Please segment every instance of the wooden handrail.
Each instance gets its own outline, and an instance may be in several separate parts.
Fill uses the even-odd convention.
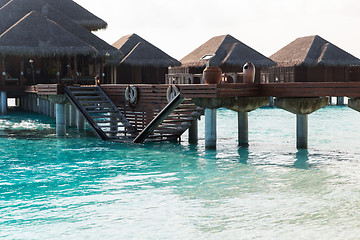
[[[133,141],[135,143],[140,143],[144,142],[147,137],[168,117],[184,100],[185,99],[179,92],[160,112],[143,130]]]
[[[89,124],[95,131],[102,140],[109,140],[108,136],[105,134],[99,126],[99,125],[95,123],[93,119],[91,117],[83,107],[77,100],[70,90],[66,87],[65,86],[64,91],[65,94],[72,103],[73,105],[77,107],[77,108],[81,113],[87,121]]]

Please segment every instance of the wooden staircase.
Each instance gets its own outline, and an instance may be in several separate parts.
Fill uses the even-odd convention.
[[[89,124],[95,131],[101,139],[106,140],[125,142],[131,142],[136,137],[138,133],[136,130],[123,115],[116,106],[103,91],[99,86],[89,87],[78,87],[71,86],[64,88],[65,93],[69,100],[77,107]]]
[[[135,143],[149,142],[164,141],[170,141],[179,139],[182,134],[197,120],[204,114],[204,109],[194,104],[190,99],[185,99],[179,94],[163,109],[133,141]]]

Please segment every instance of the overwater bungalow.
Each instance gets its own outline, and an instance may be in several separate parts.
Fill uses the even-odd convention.
[[[276,67],[272,67],[262,71],[262,82],[337,82],[360,81],[360,60],[349,53],[343,50],[326,40],[317,35],[298,38],[269,57],[278,64]]]
[[[57,77],[62,80],[68,83],[86,82],[93,83],[95,75],[100,75],[103,79],[104,65],[110,59],[118,59],[123,57],[121,52],[93,34],[87,29],[95,29],[100,27],[99,21],[85,20],[89,18],[86,14],[79,14],[77,22],[81,22],[89,28],[86,29],[66,16],[67,11],[65,8],[60,12],[52,6],[61,7],[52,1],[34,0],[11,0],[0,9],[0,19],[2,23],[0,27],[0,33],[4,33],[11,29],[16,36],[11,43],[7,42],[2,49],[18,47],[23,46],[21,52],[7,51],[0,52],[3,61],[2,68],[2,72],[5,72],[3,83],[15,83],[18,85],[34,83],[51,83],[58,82]],[[91,55],[87,54],[75,54],[78,47],[74,47],[72,54],[61,53],[46,55],[40,54],[42,46],[44,42],[53,47],[50,43],[58,37],[51,34],[46,35],[36,23],[26,25],[25,29],[19,29],[19,23],[23,21],[24,16],[32,11],[36,11],[46,18],[50,20],[60,28],[64,29],[67,34],[77,41],[81,41],[89,45],[95,50]],[[27,47],[38,47],[40,51],[35,51],[36,54],[26,51]],[[60,62],[60,71],[55,71],[56,61]],[[85,19],[80,21],[80,15],[85,15]],[[34,40],[31,46],[29,41]],[[46,2],[53,3],[50,5]]]
[[[173,66],[179,66],[180,62],[136,34],[131,34],[121,38],[112,45],[124,54],[124,58],[112,63],[116,66],[117,71],[116,74],[116,80],[111,83],[147,83],[160,84],[165,83],[165,76],[168,72],[168,67]]]
[[[256,68],[255,82],[259,82],[260,78],[260,69],[276,65],[273,61],[263,55],[230,35],[220,35],[212,38],[181,59],[181,66],[169,69],[170,76],[168,76],[170,80],[179,74],[186,74],[190,74],[188,79],[192,78],[190,82],[186,80],[181,82],[185,83],[200,83],[200,79],[191,77],[192,74],[201,74],[205,68],[207,63],[206,59],[201,58],[206,55],[213,56],[208,63],[210,65],[219,66],[223,73],[228,73],[228,82],[242,82],[242,77],[236,75],[236,73],[242,72],[242,69],[245,63],[252,62]]]
[[[107,27],[107,23],[84,8],[72,0],[41,0],[43,6],[49,5],[76,23],[82,26],[90,31],[94,31],[106,28]],[[0,0],[0,8],[7,4],[13,0]],[[34,2],[30,0],[22,1],[25,4]]]
[[[60,83],[60,58],[79,55],[86,56],[96,55],[97,51],[94,47],[81,40],[55,23],[49,20],[35,10],[26,15],[10,28],[0,35],[0,52],[2,55],[1,61],[2,77],[1,86],[8,85],[6,81],[14,81],[18,85],[26,84],[31,85],[39,83],[49,83],[53,80]],[[20,73],[19,79],[15,77],[16,73]],[[24,58],[31,58],[25,63]]]

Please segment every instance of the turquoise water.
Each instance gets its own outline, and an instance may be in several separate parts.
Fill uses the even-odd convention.
[[[181,144],[164,143],[139,145],[113,143],[100,141],[90,132],[81,132],[69,129],[67,139],[56,139],[54,121],[41,115],[25,113],[12,113],[0,119],[0,239],[309,239],[359,239],[360,233],[360,147],[360,113],[345,107],[327,107],[309,115],[309,150],[299,151],[295,149],[295,116],[280,109],[265,108],[249,113],[249,131],[250,145],[248,149],[237,147],[236,113],[222,109],[218,110],[218,147],[216,151],[204,151],[204,119],[199,124],[199,145],[188,145],[184,135]]]

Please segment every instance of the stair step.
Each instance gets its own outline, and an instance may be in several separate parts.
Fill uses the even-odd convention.
[[[77,96],[75,97],[79,100],[84,99],[106,99],[102,96],[97,95],[95,96]]]
[[[76,97],[76,95],[85,94],[99,94],[99,92],[97,91],[72,91],[72,95],[73,93]]]
[[[117,113],[117,111],[116,110],[112,110],[103,109],[99,110],[89,110],[86,112],[91,113]],[[114,117],[116,117],[115,115]]]
[[[92,105],[84,105],[84,107],[86,110],[90,109],[101,108],[99,109],[109,108],[113,109],[113,106],[109,105],[102,105],[98,106]]]
[[[175,134],[163,134],[159,135],[157,134],[155,135],[151,135],[147,137],[150,138],[164,138],[175,137],[179,137],[179,135]]]
[[[108,103],[108,101],[78,101],[82,104],[95,104]]]
[[[115,130],[117,131],[102,131],[107,134],[116,133],[117,134],[121,133],[124,134],[129,132],[125,131],[121,131]]]

